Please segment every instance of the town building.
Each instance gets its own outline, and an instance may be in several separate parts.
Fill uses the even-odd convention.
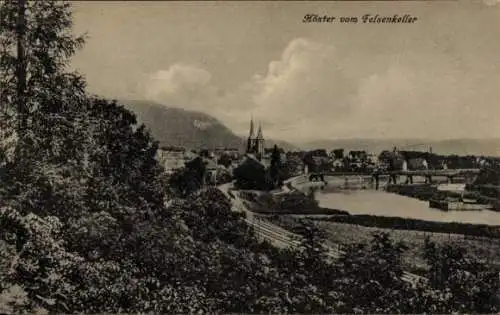
[[[214,160],[212,159],[204,159],[206,170],[204,178],[204,184],[207,185],[216,185],[217,181],[217,178],[218,166]]]
[[[237,148],[223,147],[218,147],[220,148],[215,148],[213,151],[216,157],[217,156],[219,158],[224,155],[226,155],[233,159],[238,159],[241,154],[241,150]]]
[[[343,159],[334,159],[332,162],[332,166],[334,170],[338,171],[343,169],[345,165],[345,164]]]
[[[168,147],[157,150],[156,158],[165,169],[166,173],[170,173],[177,169],[179,169],[185,166],[187,152],[184,148]]]

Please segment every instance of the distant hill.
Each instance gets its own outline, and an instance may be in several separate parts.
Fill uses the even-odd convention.
[[[383,150],[390,150],[395,146],[400,149],[403,150],[428,151],[431,146],[434,153],[446,155],[456,154],[459,155],[473,155],[496,156],[500,156],[500,138],[492,138],[488,139],[461,139],[439,140],[413,139],[349,139],[327,140],[320,140],[297,144],[301,148],[307,150],[322,148],[329,150],[336,148],[343,148],[347,151],[352,150],[365,150],[370,152],[379,153]]]
[[[151,132],[154,137],[159,141],[161,146],[182,146],[191,149],[211,149],[219,147],[237,148],[244,150],[246,143],[246,139],[236,135],[228,128],[215,118],[209,115],[199,112],[169,107],[155,102],[142,100],[119,100],[118,102],[136,114],[139,123],[144,123]],[[287,149],[292,149],[295,147],[283,141],[266,140],[265,144],[267,148],[276,144]]]

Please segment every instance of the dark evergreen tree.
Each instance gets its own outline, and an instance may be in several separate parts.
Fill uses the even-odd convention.
[[[270,170],[270,174],[274,187],[278,187],[280,184],[280,178],[279,178],[281,166],[281,154],[276,144],[273,149],[273,151],[271,155]]]
[[[264,166],[259,162],[253,159],[249,158],[234,170],[234,176],[236,180],[236,185],[239,189],[262,190],[268,190],[272,189],[272,182],[268,172]]]

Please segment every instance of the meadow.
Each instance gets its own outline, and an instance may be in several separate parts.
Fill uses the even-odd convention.
[[[319,219],[315,219],[314,222],[325,234],[327,244],[333,247],[337,247],[341,249],[344,245],[362,242],[371,242],[373,233],[378,232],[384,232],[389,234],[394,241],[401,241],[405,243],[408,248],[403,255],[403,265],[410,271],[420,273],[427,268],[423,258],[422,258],[424,243],[427,237],[432,241],[440,245],[451,243],[459,247],[465,248],[470,256],[484,261],[500,270],[500,240],[491,238],[457,234],[420,231],[372,227],[369,227],[353,224],[334,222]],[[283,227],[293,231],[298,225],[300,219],[284,216],[275,216],[268,219]]]

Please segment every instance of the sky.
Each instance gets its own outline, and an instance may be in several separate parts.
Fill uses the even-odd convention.
[[[248,133],[250,118],[262,123],[265,137],[291,141],[356,138],[425,138],[434,140],[456,138],[491,138],[500,136],[500,0],[479,0],[475,1],[327,2],[99,2],[73,2],[75,34],[87,33],[87,44],[73,58],[72,66],[86,77],[90,92],[113,99],[139,99],[152,100],[168,106],[205,112],[215,117],[238,134]],[[407,14],[418,19],[413,23],[387,24],[362,23],[361,17],[366,14],[388,16]],[[359,23],[302,23],[306,13],[339,17],[358,17]]]

